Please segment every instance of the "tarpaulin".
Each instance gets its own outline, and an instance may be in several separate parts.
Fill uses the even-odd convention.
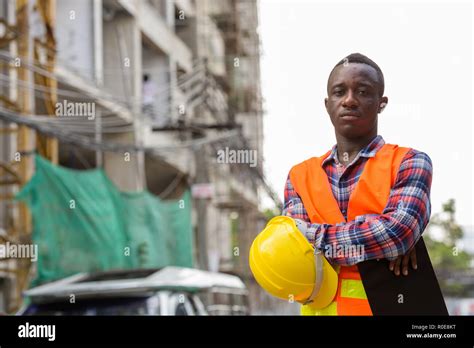
[[[17,195],[16,199],[24,201],[31,210],[33,222],[32,242],[38,245],[37,273],[33,286],[81,272],[120,269],[161,267],[169,265],[193,267],[192,251],[191,200],[189,190],[178,199],[169,201],[162,200],[147,191],[134,193],[120,192],[101,169],[85,170],[73,170],[55,165],[40,156],[35,157],[36,171],[32,178]]]

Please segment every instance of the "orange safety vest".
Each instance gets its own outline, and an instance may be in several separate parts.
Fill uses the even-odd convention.
[[[322,166],[323,161],[330,155],[331,151],[320,157],[313,157],[293,167],[290,172],[291,183],[301,199],[311,222],[321,224],[325,223],[334,225],[340,223],[355,220],[357,216],[368,214],[381,214],[387,204],[391,189],[395,182],[401,162],[406,154],[410,149],[386,143],[375,155],[367,160],[356,186],[350,196],[348,204],[347,221],[343,216],[335,199],[326,173]],[[301,314],[306,315],[373,315],[366,295],[357,265],[352,266],[335,266],[339,276],[337,293],[332,303],[323,309],[316,310],[304,304],[301,309]]]

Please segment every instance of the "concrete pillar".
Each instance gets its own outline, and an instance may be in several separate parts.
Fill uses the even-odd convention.
[[[103,33],[104,60],[107,71],[104,80],[104,86],[108,92],[128,103],[135,116],[135,134],[127,133],[105,136],[108,140],[120,143],[134,143],[140,145],[143,138],[137,131],[141,128],[139,124],[139,116],[141,112],[141,88],[142,80],[141,33],[134,17],[118,14],[112,20],[104,22]],[[114,153],[106,152],[104,156],[104,167],[107,174],[120,189],[126,191],[139,191],[145,188],[144,153]],[[111,74],[111,70],[117,73]]]

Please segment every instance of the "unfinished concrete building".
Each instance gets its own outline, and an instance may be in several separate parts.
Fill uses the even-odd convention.
[[[22,20],[29,21],[31,30],[21,34],[29,40],[49,38],[55,49],[55,57],[36,55],[32,47],[23,52],[23,61],[43,62],[51,75],[50,87],[53,82],[61,93],[51,93],[54,102],[91,101],[95,104],[95,119],[78,119],[63,125],[72,132],[89,136],[96,144],[114,144],[95,147],[79,146],[64,139],[47,138],[50,149],[57,149],[47,157],[59,165],[76,169],[103,168],[118,188],[124,191],[139,191],[146,189],[164,199],[178,197],[187,189],[193,191],[194,267],[238,274],[248,284],[252,313],[269,313],[285,303],[277,302],[264,293],[255,282],[248,267],[248,251],[253,238],[267,223],[260,209],[261,195],[268,194],[275,197],[263,178],[263,115],[260,82],[260,40],[258,34],[258,10],[256,1],[246,0],[60,0],[2,0],[0,4],[0,15],[5,24],[1,49],[7,59],[1,70],[10,80],[2,80],[2,92],[10,98],[3,103],[22,101],[23,112],[40,115],[52,114],[36,94],[19,88],[14,79],[18,75],[6,66],[19,54],[20,38],[9,37],[8,25],[18,28]],[[25,168],[17,187],[2,187],[3,199],[0,208],[0,223],[3,233],[31,233],[31,226],[19,222],[22,208],[12,205],[12,196],[31,175],[33,168],[31,164]],[[21,301],[18,295],[24,283],[18,284],[15,270],[28,265],[13,264],[0,270],[1,287],[0,310],[13,311]],[[17,151],[35,150],[37,132],[23,130],[31,133],[27,144],[18,142],[24,134],[5,131],[0,134],[2,163],[11,163]],[[255,167],[245,163],[218,163],[217,153],[226,149],[256,151]],[[144,110],[144,75],[154,84],[153,99],[148,110]],[[205,146],[182,146],[221,137],[225,140],[208,142]],[[119,144],[135,146],[135,151],[121,151]],[[26,81],[33,84],[34,77],[25,65],[23,74],[30,74]],[[19,129],[23,127],[3,123],[3,129]],[[42,16],[42,7],[49,5],[49,17]],[[145,148],[160,148],[160,152],[144,151]],[[25,17],[19,17],[19,9],[25,12]],[[28,99],[28,111],[23,107]]]

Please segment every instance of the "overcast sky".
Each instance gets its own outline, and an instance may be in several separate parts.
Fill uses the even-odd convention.
[[[264,153],[267,178],[282,199],[285,180],[292,166],[310,157],[322,155],[335,144],[334,130],[324,107],[328,74],[336,63],[350,53],[360,52],[374,60],[381,68],[385,77],[385,94],[389,99],[388,105],[379,118],[379,132],[386,142],[414,148],[427,153],[433,161],[434,172],[431,196],[433,213],[440,211],[442,203],[453,197],[457,204],[457,221],[465,225],[473,225],[473,172],[473,147],[472,38],[472,5],[467,2],[418,2],[412,1],[386,2],[294,1],[260,0],[260,30],[263,51],[262,64],[262,85],[265,111]]]

